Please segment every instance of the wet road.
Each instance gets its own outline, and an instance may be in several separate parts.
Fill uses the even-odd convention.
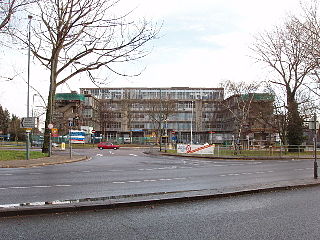
[[[128,239],[133,240],[150,239],[193,239],[244,240],[248,239],[261,240],[279,239],[286,240],[314,240],[319,239],[320,233],[319,223],[320,219],[319,211],[320,187],[314,187],[305,189],[250,195],[212,200],[150,206],[146,207],[117,209],[103,211],[34,216],[24,217],[4,218],[0,219],[0,235],[2,239],[92,239]]]
[[[217,160],[189,158],[183,158],[168,156],[160,156],[146,155],[139,149],[102,150],[94,149],[88,150],[75,150],[77,154],[86,154],[92,156],[91,160],[69,164],[23,169],[0,169],[0,204],[18,203],[44,201],[77,199],[82,198],[113,196],[142,193],[166,192],[190,190],[213,189],[223,190],[232,187],[270,183],[278,181],[313,178],[313,160],[275,160],[271,161],[235,160]]]

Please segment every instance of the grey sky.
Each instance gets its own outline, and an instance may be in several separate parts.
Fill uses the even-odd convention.
[[[128,73],[135,73],[146,66],[146,69],[141,76],[133,78],[125,78],[112,75],[102,70],[101,75],[108,78],[108,84],[103,86],[118,87],[162,87],[179,86],[202,87],[217,87],[219,82],[225,79],[241,81],[264,80],[268,78],[267,72],[254,62],[248,55],[250,55],[249,47],[253,40],[252,36],[258,32],[271,27],[282,22],[288,12],[296,12],[299,8],[299,0],[196,0],[121,0],[121,8],[123,12],[135,8],[134,17],[144,17],[163,24],[159,39],[152,42],[153,50],[151,54],[140,62],[127,66],[118,66]],[[0,69],[9,72],[15,71],[21,72],[21,76],[10,82],[0,82],[0,104],[11,112],[21,117],[26,116],[26,85],[22,79],[27,79],[27,59],[25,54],[21,54],[6,50],[0,60]],[[49,74],[32,62],[31,83],[45,96],[47,95]],[[95,87],[88,81],[82,77],[73,79],[69,83],[69,87],[64,86],[58,90],[62,92],[68,92],[70,88],[77,91],[81,87]],[[40,105],[41,101],[36,95],[34,106]],[[33,104],[33,92],[31,92],[31,104]]]

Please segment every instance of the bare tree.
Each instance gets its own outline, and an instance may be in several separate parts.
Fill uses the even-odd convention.
[[[21,10],[29,4],[37,2],[37,0],[0,0],[0,31],[4,31],[8,26],[13,17],[16,13],[17,12]]]
[[[227,110],[232,119],[235,128],[236,134],[235,138],[237,143],[240,143],[240,139],[242,138],[244,133],[244,129],[249,123],[248,121],[250,116],[251,106],[255,96],[255,94],[259,88],[260,84],[253,82],[249,83],[243,82],[235,82],[228,80],[220,84],[225,90],[226,100],[222,101],[222,108]],[[235,148],[236,152],[240,149]],[[235,147],[239,145],[237,144]]]
[[[157,141],[159,141],[160,146],[160,150],[161,152],[162,145],[162,141],[161,136],[163,136],[163,126],[167,121],[171,115],[175,113],[177,109],[177,105],[175,101],[171,99],[162,99],[161,97],[158,99],[153,99],[149,100],[149,101],[146,108],[146,112],[151,121],[153,122],[154,128],[156,131],[156,135]]]
[[[300,114],[299,109],[298,94],[303,88],[308,78],[318,67],[310,51],[310,47],[314,42],[311,35],[306,29],[305,21],[300,21],[296,16],[289,16],[283,25],[277,27],[272,31],[262,33],[256,36],[256,40],[251,49],[257,54],[257,61],[264,63],[276,73],[276,77],[270,81],[273,84],[280,88],[284,89],[286,101],[287,115],[287,131],[286,129],[288,144],[291,145],[300,145],[303,140],[303,120]]]
[[[133,61],[142,58],[148,54],[145,47],[146,43],[155,38],[159,29],[146,20],[143,20],[139,22],[128,19],[129,14],[118,17],[113,14],[117,4],[120,0],[49,0],[42,1],[37,4],[39,14],[34,14],[35,22],[33,29],[33,38],[31,49],[34,56],[50,71],[48,103],[45,124],[45,139],[43,149],[43,153],[48,151],[49,130],[47,127],[52,120],[53,106],[53,101],[57,87],[65,83],[79,74],[87,73],[90,78],[94,80],[94,70],[103,68],[117,74],[124,75],[120,72],[115,70],[116,64]],[[25,42],[24,37],[18,37],[21,41]]]

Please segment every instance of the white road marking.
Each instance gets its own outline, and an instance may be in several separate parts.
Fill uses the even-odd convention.
[[[0,190],[6,190],[8,188],[0,188]]]
[[[145,182],[154,182],[158,180],[149,179],[151,180],[142,180]]]
[[[132,154],[128,154],[131,156],[137,157],[139,155]]]
[[[72,185],[53,185],[56,187],[70,187]]]
[[[24,189],[29,188],[31,187],[8,187],[11,189]]]
[[[171,181],[173,179],[159,179],[159,181]]]
[[[223,177],[228,176],[226,175],[220,175],[218,176]]]
[[[53,186],[51,186],[30,186],[33,188],[49,188]]]
[[[179,167],[182,169],[192,169],[194,167]]]
[[[104,156],[101,154],[96,154],[96,156]]]
[[[142,181],[127,181],[130,183],[140,183]]]
[[[304,171],[306,169],[295,169],[295,171]]]
[[[271,170],[266,172],[270,173],[273,173],[275,171]]]
[[[241,174],[233,173],[231,174],[227,174],[230,176],[237,176]]]
[[[41,173],[28,173],[31,175],[39,175],[43,173]]]
[[[180,177],[182,178],[172,178],[175,180],[184,180],[188,178],[186,178]]]
[[[0,174],[2,176],[10,176],[14,174],[12,174]]]
[[[111,183],[118,184],[125,184],[127,182],[113,182]]]

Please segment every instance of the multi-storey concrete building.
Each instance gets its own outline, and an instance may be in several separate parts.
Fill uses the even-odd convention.
[[[253,94],[232,96],[224,100],[224,90],[220,88],[191,88],[182,87],[178,88],[82,88],[80,94],[74,93],[64,93],[56,95],[54,124],[59,130],[59,134],[64,134],[69,130],[68,123],[70,118],[74,119],[74,129],[85,130],[89,134],[96,130],[95,136],[102,137],[108,140],[116,140],[121,143],[133,140],[133,142],[159,141],[161,136],[161,141],[178,142],[185,142],[216,143],[231,142],[237,140],[253,145],[266,143],[272,141],[272,135],[276,131],[273,126],[273,97],[268,94]]]
[[[212,132],[222,132],[221,124],[217,123],[217,118],[219,121],[219,111],[220,103],[224,97],[224,92],[222,88],[190,88],[181,87],[176,88],[85,88],[81,89],[81,94],[90,94],[100,100],[100,130],[102,135],[108,139],[132,137],[149,138],[160,135],[182,142],[200,142],[210,142],[212,137]],[[211,120],[215,118],[214,122]]]
[[[89,133],[94,129],[99,130],[100,128],[100,107],[98,99],[88,94],[79,94],[76,92],[72,92],[70,93],[59,93],[55,95],[54,114],[53,121],[54,127],[59,129],[59,134],[62,135],[66,134],[70,128],[85,130]],[[68,123],[72,120],[72,126]]]

